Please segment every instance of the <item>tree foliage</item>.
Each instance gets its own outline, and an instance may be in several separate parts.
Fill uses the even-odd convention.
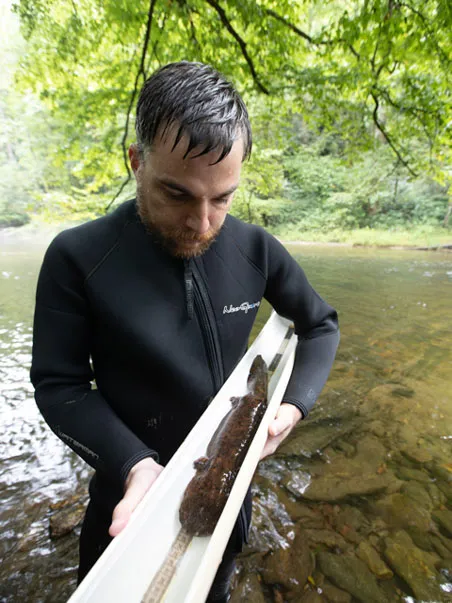
[[[132,118],[137,91],[146,77],[158,66],[179,59],[200,60],[212,64],[234,80],[248,99],[258,94],[279,99],[279,110],[300,113],[308,120],[340,132],[354,149],[369,148],[378,137],[387,143],[400,163],[411,173],[429,170],[438,175],[450,159],[450,75],[452,11],[449,0],[351,0],[347,2],[308,0],[133,0],[20,0],[16,7],[21,19],[23,33],[29,44],[28,55],[23,59],[19,78],[22,85],[37,91],[56,117],[65,124],[66,146],[59,152],[77,163],[78,173],[96,188],[107,186],[122,174],[120,140],[126,146],[132,137]],[[426,153],[413,153],[412,139],[425,139]]]
[[[336,146],[327,140],[317,139],[315,144],[300,146],[295,153],[284,158],[283,163],[286,176],[286,188],[283,195],[292,201],[283,211],[271,216],[271,221],[276,227],[275,231],[281,234],[290,226],[291,230],[316,231],[332,229],[345,230],[368,228],[394,229],[402,227],[439,226],[447,210],[448,199],[445,187],[425,177],[414,179],[410,178],[400,164],[394,162],[389,148],[382,147],[378,155],[369,150],[351,165],[344,164],[331,150]]]
[[[122,198],[133,190],[127,160],[127,145],[134,140],[134,111],[140,86],[154,69],[169,62],[184,59],[208,62],[231,78],[244,96],[250,110],[255,142],[252,160],[246,165],[234,212],[242,218],[258,222],[276,231],[288,224],[301,228],[359,228],[392,224],[440,222],[440,213],[448,215],[446,192],[451,180],[451,95],[450,91],[452,8],[448,0],[200,0],[19,0],[15,6],[27,48],[15,76],[22,96],[1,89],[0,108],[3,136],[0,143],[7,154],[12,142],[21,160],[12,165],[10,152],[1,169],[17,174],[12,187],[1,198],[29,198],[21,173],[27,164],[34,166],[26,185],[41,192],[33,198],[58,199],[57,206],[88,215],[98,208],[102,211],[120,192]],[[19,113],[25,117],[22,128],[13,132],[10,127]]]

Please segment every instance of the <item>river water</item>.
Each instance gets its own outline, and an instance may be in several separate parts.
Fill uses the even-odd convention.
[[[312,284],[339,312],[342,336],[336,362],[327,385],[311,416],[300,425],[274,456],[260,463],[254,482],[254,518],[249,542],[239,561],[231,603],[261,603],[380,602],[451,601],[452,593],[452,255],[444,253],[309,246],[302,245],[289,248],[303,266]],[[45,246],[30,239],[17,243],[12,236],[0,240],[0,444],[1,539],[0,602],[65,602],[75,588],[79,526],[73,528],[83,513],[90,470],[51,433],[37,412],[28,378],[31,355],[33,302],[36,279]],[[258,315],[258,327],[267,319],[270,309],[264,305]]]

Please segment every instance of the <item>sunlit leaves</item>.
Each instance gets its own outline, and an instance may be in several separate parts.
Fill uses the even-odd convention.
[[[448,0],[229,0],[157,0],[145,62],[146,75],[167,62],[185,59],[209,62],[232,79],[249,103],[261,149],[284,148],[291,116],[297,112],[313,127],[339,133],[346,144],[344,150],[349,156],[380,145],[390,146],[393,159],[413,173],[430,172],[444,182],[450,162],[450,93],[452,9]],[[45,102],[57,124],[62,124],[66,143],[55,151],[59,164],[69,164],[77,181],[96,191],[120,183],[125,171],[120,143],[141,58],[150,0],[20,0],[17,8],[29,46],[17,77],[23,91],[31,87]],[[267,90],[273,103],[271,115],[260,91]],[[127,143],[133,140],[133,127],[129,128]]]

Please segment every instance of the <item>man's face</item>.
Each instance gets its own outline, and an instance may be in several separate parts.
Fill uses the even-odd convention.
[[[129,155],[137,183],[137,198],[140,217],[171,254],[177,257],[186,258],[200,255],[209,247],[219,232],[231,205],[234,193],[239,183],[243,154],[243,142],[241,138],[235,142],[229,154],[220,163],[215,163],[222,151],[216,150],[196,158],[201,149],[194,149],[184,160],[184,155],[188,145],[188,139],[183,137],[173,151],[174,133],[169,133],[165,139],[158,138],[154,143],[150,152],[141,157],[135,144],[129,148]]]

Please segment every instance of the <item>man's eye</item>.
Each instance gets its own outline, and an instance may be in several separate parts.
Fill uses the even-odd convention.
[[[189,200],[188,196],[184,194],[180,194],[169,192],[168,191],[167,195],[171,200],[175,201],[184,202]]]
[[[216,203],[221,204],[227,204],[229,202],[230,198],[231,197],[223,197],[225,198],[220,198],[215,200]]]

